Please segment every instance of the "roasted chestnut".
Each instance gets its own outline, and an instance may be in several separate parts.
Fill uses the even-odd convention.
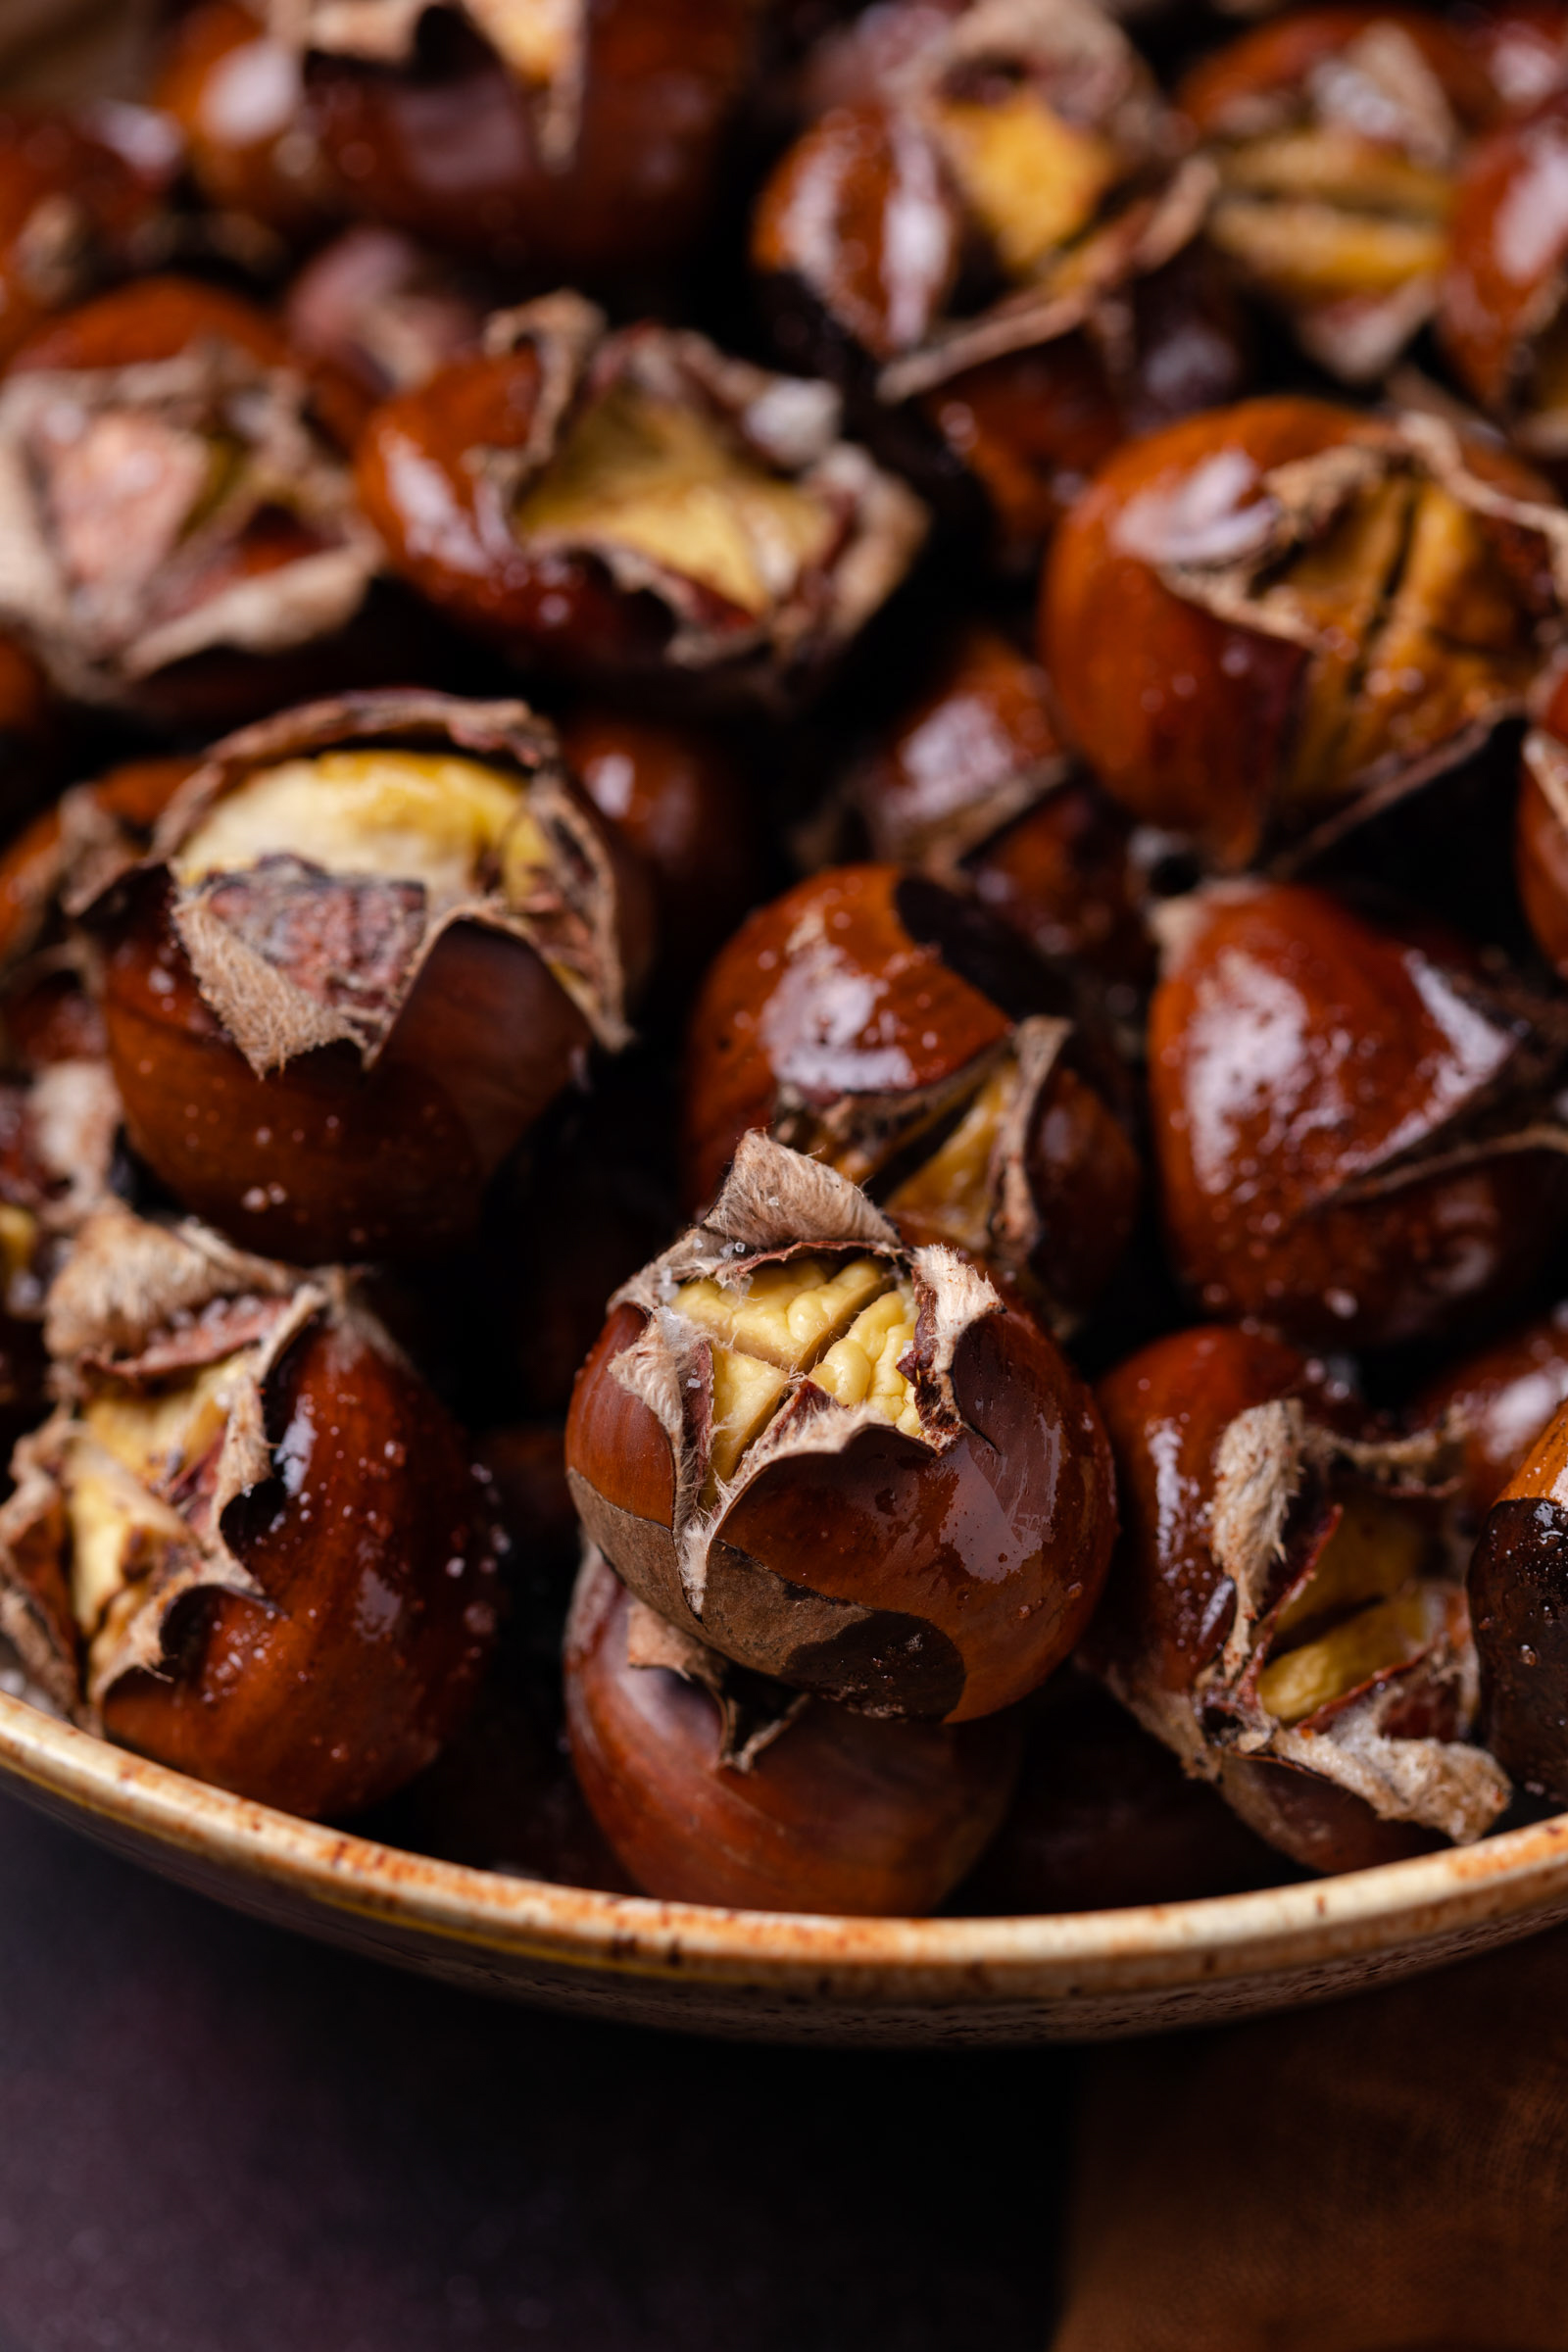
[[[1349,383],[1378,382],[1435,309],[1466,132],[1486,122],[1498,105],[1482,54],[1435,11],[1361,4],[1299,9],[1243,35],[1189,74],[1176,98],[1219,172],[1220,194],[1206,223],[1207,238],[1285,318],[1316,363]]]
[[[1032,1703],[1020,1781],[1004,1821],[961,1891],[964,1912],[1022,1914],[1076,1912],[1197,1899],[1277,1884],[1281,1858],[1250,1832],[1206,1781],[1186,1776],[1173,1755],[1089,1676],[1068,1665]]]
[[[1563,513],[1536,478],[1496,450],[1428,414],[1377,419],[1320,401],[1284,396],[1254,400],[1176,425],[1112,457],[1055,536],[1043,582],[1041,650],[1070,736],[1105,788],[1140,819],[1182,839],[1214,864],[1234,868],[1304,836],[1315,846],[1473,752],[1499,719],[1519,713],[1544,659],[1563,634]]]
[[[603,315],[575,294],[560,293],[490,320],[486,357],[453,364],[418,390],[386,403],[367,426],[357,461],[362,498],[395,564],[430,602],[517,657],[576,675],[644,675],[736,695],[775,697],[848,643],[903,577],[922,538],[925,514],[910,492],[838,436],[839,401],[827,385],[778,377],[722,355],[702,337],[646,323],[608,334]]]
[[[642,1891],[667,1899],[812,1913],[919,1915],[933,1909],[964,1875],[999,1825],[1018,1768],[1023,1727],[1012,1712],[974,1723],[880,1722],[741,1670],[633,1597],[592,1547],[579,1574],[565,1640],[565,1693],[573,1766],[589,1806],[622,1865]]]
[[[1115,1524],[1107,1454],[1087,1392],[1031,1315],[1008,1302],[981,1267],[941,1244],[906,1247],[866,1196],[829,1168],[753,1132],[743,1137],[729,1179],[704,1220],[620,1291],[574,1391],[566,1434],[567,1473],[585,1529],[639,1598],[735,1663],[870,1713],[961,1721],[1008,1706],[1040,1684],[1080,1636],[1097,1598]]]
[[[1564,1633],[1568,1595],[1568,1409],[1560,1406],[1489,1510],[1469,1567],[1468,1590],[1480,1666],[1482,1720],[1486,1740],[1503,1767],[1534,1794],[1568,1803],[1568,1648]]]
[[[877,858],[914,867],[956,887],[965,887],[1047,958],[1077,958],[1110,982],[1145,978],[1152,958],[1123,816],[1073,767],[1054,721],[1045,673],[995,627],[971,622],[939,657],[935,680],[858,764],[849,789]]]
[[[327,0],[267,0],[274,28],[307,52],[307,115],[350,211],[532,274],[617,275],[676,257],[703,228],[724,135],[751,59],[753,0],[564,0],[547,8],[497,6],[494,0],[432,0],[431,6],[342,8]]]
[[[404,649],[364,643],[351,635],[380,564],[380,549],[358,514],[347,469],[325,423],[348,425],[342,397],[304,384],[298,360],[266,314],[220,290],[172,277],[140,280],[58,320],[24,347],[0,389],[0,517],[7,555],[0,568],[0,620],[35,653],[59,690],[83,702],[117,705],[155,724],[229,724],[318,671],[356,679]]]
[[[858,74],[840,79],[840,96],[782,158],[762,193],[753,229],[753,259],[777,307],[796,313],[799,354],[816,363],[833,344],[852,346],[875,367],[878,396],[899,402],[990,360],[1053,342],[1087,323],[1134,279],[1169,260],[1197,231],[1211,183],[1205,168],[1183,168],[1177,127],[1137,53],[1103,12],[1079,0],[1024,10],[996,0],[964,11],[906,1],[867,13]]]
[[[244,1256],[209,1231],[143,1223],[116,1204],[89,1218],[49,1296],[46,1334],[66,1401],[15,1456],[16,1493],[0,1510],[0,1627],[53,1703],[139,1752],[258,1800],[308,1816],[350,1813],[390,1792],[432,1759],[472,1693],[496,1626],[496,1539],[463,1436],[335,1276],[314,1280],[282,1265]]]
[[[0,1437],[7,1448],[46,1417],[48,1362],[42,1329],[46,1292],[76,1230],[106,1200],[121,1113],[111,1079],[101,1060],[59,1061],[29,1084],[0,1084]]]
[[[762,866],[761,831],[751,780],[720,737],[695,726],[661,722],[585,705],[558,721],[564,757],[597,808],[645,867],[653,888],[660,951],[659,972],[666,995],[681,998],[760,895]]]
[[[322,156],[305,101],[303,62],[296,44],[268,32],[265,0],[248,7],[243,0],[198,0],[173,30],[154,87],[155,102],[180,128],[190,172],[201,197],[220,214],[238,215],[290,241],[315,235],[344,209],[343,194]]]
[[[1508,1783],[1491,1755],[1467,1742],[1476,1712],[1476,1665],[1464,1596],[1446,1543],[1443,1447],[1431,1437],[1385,1441],[1363,1429],[1321,1366],[1264,1334],[1223,1327],[1183,1332],[1154,1343],[1111,1373],[1098,1392],[1115,1456],[1122,1528],[1105,1598],[1084,1654],[1120,1699],[1195,1774],[1211,1782],[1256,1833],[1295,1859],[1322,1871],[1348,1869],[1486,1834],[1509,1798]]]
[[[1456,1496],[1469,1522],[1476,1526],[1523,1465],[1568,1396],[1568,1301],[1560,1301],[1549,1310],[1470,1356],[1424,1388],[1410,1409],[1412,1426],[1444,1431],[1458,1448]]]
[[[154,245],[168,169],[142,169],[83,117],[22,109],[0,111],[0,363],[4,363],[47,318],[88,296],[103,278],[129,269]]]
[[[997,918],[932,881],[869,863],[822,871],[752,915],[712,964],[691,1016],[685,1079],[684,1156],[689,1200],[710,1198],[745,1131],[764,1128],[869,1188],[900,1224],[989,1256],[1027,1285],[1039,1305],[1066,1322],[1090,1304],[1114,1269],[1133,1227],[1139,1180],[1138,1157],[1108,1099],[1108,1074],[1073,1016],[1072,997]]]
[[[623,993],[646,959],[636,878],[565,773],[553,732],[522,707],[392,691],[305,707],[241,732],[217,747],[165,813],[151,857],[97,899],[88,918],[104,955],[103,1010],[131,1145],[182,1203],[251,1246],[289,1249],[292,1258],[439,1256],[471,1233],[490,1175],[584,1061],[591,1046],[624,1043]]]
[[[1296,886],[1231,883],[1171,905],[1167,967],[1152,1003],[1149,1037],[1151,1103],[1164,1220],[1177,1272],[1212,1313],[1258,1316],[1307,1344],[1377,1346],[1446,1332],[1515,1294],[1543,1264],[1568,1214],[1564,1132],[1553,1106],[1568,1042],[1560,1007],[1483,968],[1465,945],[1427,928],[1419,935],[1370,923],[1331,895]]]
[[[1564,265],[1568,260],[1568,94],[1560,91],[1523,122],[1504,125],[1476,146],[1459,188],[1438,327],[1447,358],[1466,388],[1534,461],[1558,467],[1568,461],[1568,323],[1563,311]]]
[[[444,365],[477,348],[489,304],[471,273],[466,275],[450,260],[395,230],[366,224],[351,226],[314,256],[292,280],[284,307],[287,333],[294,349],[347,376],[373,403],[421,385]]]

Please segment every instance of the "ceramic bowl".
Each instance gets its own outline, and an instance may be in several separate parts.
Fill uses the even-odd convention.
[[[1568,1915],[1568,1814],[1472,1846],[1337,1878],[1227,1898],[1058,1917],[871,1920],[740,1912],[612,1895],[441,1863],[271,1811],[124,1753],[0,1691],[0,1787],[127,1857],[237,1909],[471,1989],[622,2021],[745,2038],[896,2044],[1010,2043],[1117,2036],[1292,2007],[1416,1973],[1530,1934]]]

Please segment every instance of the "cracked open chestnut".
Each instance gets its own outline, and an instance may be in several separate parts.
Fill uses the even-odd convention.
[[[1255,1832],[1295,1859],[1322,1872],[1348,1869],[1486,1834],[1509,1798],[1508,1782],[1493,1756],[1469,1741],[1478,1707],[1476,1662],[1458,1559],[1447,1535],[1444,1446],[1430,1434],[1393,1440],[1368,1429],[1320,1365],[1265,1334],[1222,1326],[1177,1333],[1140,1351],[1100,1384],[1099,1396],[1115,1456],[1122,1529],[1104,1599],[1084,1652],[1089,1664],[1191,1773],[1212,1783]]]
[[[829,1168],[753,1132],[743,1138],[725,1188],[701,1222],[613,1297],[609,1322],[577,1380],[567,1424],[566,1470],[585,1529],[639,1599],[737,1664],[870,1713],[961,1721],[1006,1707],[1039,1685],[1078,1640],[1097,1599],[1115,1524],[1107,1453],[1088,1393],[1032,1316],[1009,1302],[979,1265],[940,1243],[908,1247],[863,1194]]]
[[[1568,1215],[1567,1139],[1556,1106],[1568,1038],[1559,1006],[1482,965],[1469,948],[1430,927],[1410,933],[1367,921],[1332,895],[1298,886],[1232,883],[1170,905],[1166,969],[1150,1007],[1150,1094],[1164,1220],[1175,1269],[1210,1312],[1257,1316],[1308,1344],[1379,1346],[1451,1331],[1518,1292],[1543,1265]]]
[[[312,379],[268,315],[226,291],[174,277],[140,279],[52,322],[19,352],[0,391],[1,621],[33,652],[63,695],[122,709],[157,727],[219,727],[310,691],[313,681],[383,675],[408,655],[391,608],[367,606],[382,556],[358,511],[341,446],[364,409],[359,395],[335,379]]]
[[[1075,1014],[1074,994],[992,914],[929,879],[881,864],[828,868],[752,915],[711,965],[690,1021],[684,1087],[684,1153],[689,1200],[710,1198],[745,1131],[766,1129],[866,1187],[901,1226],[993,1258],[1046,1311],[1066,1323],[1092,1303],[1116,1266],[1134,1225],[1139,1160],[1109,1098],[1110,1076]]]
[[[565,1695],[573,1766],[591,1810],[624,1869],[643,1891],[666,1899],[814,1913],[916,1916],[932,1910],[965,1875],[1000,1823],[1017,1772],[1023,1729],[1012,1712],[972,1723],[880,1722],[739,1669],[637,1600],[590,1547],[578,1576],[565,1642]]]
[[[876,856],[965,889],[1048,958],[1075,958],[1112,983],[1142,980],[1151,969],[1152,948],[1142,916],[1125,817],[1074,766],[1054,716],[1046,674],[999,629],[975,621],[962,628],[937,659],[935,679],[857,766],[848,789]]]
[[[1206,238],[1286,319],[1311,359],[1348,383],[1377,383],[1436,308],[1455,192],[1468,135],[1498,112],[1499,100],[1483,52],[1437,11],[1364,4],[1298,9],[1244,34],[1197,67],[1178,88],[1177,100],[1219,172],[1219,194],[1205,225]]]
[[[304,1262],[338,1257],[442,1255],[472,1233],[487,1180],[590,1053],[624,1043],[623,995],[647,961],[639,878],[565,772],[553,731],[518,703],[473,704],[409,690],[344,698],[284,713],[220,743],[165,812],[151,855],[115,882],[103,873],[87,920],[103,954],[103,1012],[131,1145],[182,1203],[246,1243]]]
[[[0,1510],[0,1627],[44,1693],[85,1725],[174,1768],[306,1817],[352,1812],[390,1792],[431,1760],[469,1699],[496,1630],[496,1539],[466,1441],[336,1274],[316,1278],[242,1253],[201,1227],[146,1224],[116,1203],[88,1219],[49,1296],[46,1333],[64,1401],[15,1456],[16,1492]]]
[[[828,385],[778,376],[723,355],[703,337],[647,322],[611,332],[601,311],[564,291],[490,319],[484,356],[456,364],[374,414],[359,446],[358,476],[364,505],[397,566],[433,605],[518,659],[576,675],[653,678],[669,690],[772,698],[811,676],[851,640],[903,578],[924,535],[924,511],[910,491],[839,435],[839,401]]]
[[[1428,414],[1377,419],[1319,400],[1282,394],[1182,422],[1112,457],[1056,534],[1043,580],[1040,646],[1069,735],[1103,786],[1139,819],[1182,839],[1212,864],[1235,869],[1294,844],[1297,858],[1472,754],[1501,719],[1521,714],[1533,682],[1563,632],[1568,567],[1568,516],[1540,482],[1504,453]]]

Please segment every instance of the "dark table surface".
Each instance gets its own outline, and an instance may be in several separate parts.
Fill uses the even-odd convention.
[[[896,2054],[770,2049],[663,2037],[488,2003],[297,1940],[166,1886],[0,1798],[0,2352],[1018,2352],[1047,2345],[1075,2062],[1070,2053]]]

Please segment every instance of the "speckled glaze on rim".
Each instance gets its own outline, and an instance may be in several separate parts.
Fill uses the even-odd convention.
[[[271,1811],[136,1758],[0,1692],[0,1787],[127,1857],[244,1912],[472,1989],[639,2024],[750,2038],[921,2045],[1100,2038],[1251,2015],[1330,1997],[1476,1953],[1568,1918],[1568,1815],[1460,1849],[1328,1880],[1231,1897],[1092,1914],[1003,1919],[867,1920],[740,1912],[604,1894],[436,1862]]]

